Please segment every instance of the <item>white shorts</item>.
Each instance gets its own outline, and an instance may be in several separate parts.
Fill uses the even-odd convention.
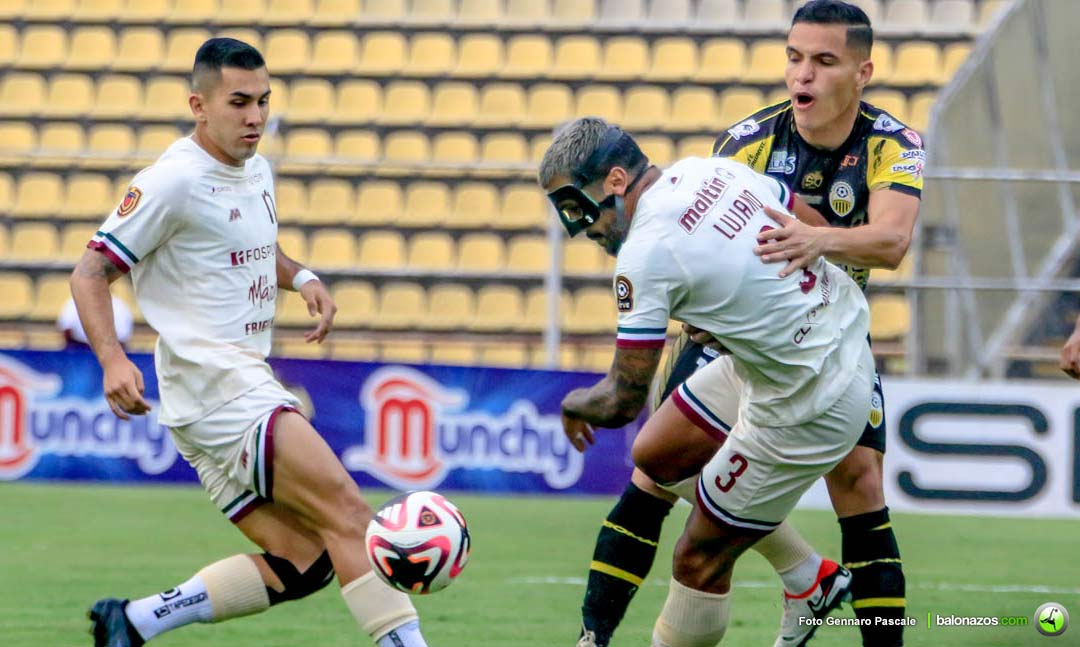
[[[270,381],[255,388],[221,406],[205,417],[188,425],[171,429],[173,440],[181,455],[197,472],[201,482],[213,502],[232,522],[236,523],[263,502],[272,500],[273,484],[274,427],[277,416],[281,411],[298,411],[299,401],[276,381]]]
[[[704,468],[697,487],[698,507],[715,522],[747,529],[771,531],[785,519],[809,487],[819,478],[827,473],[851,451],[863,432],[869,415],[874,374],[873,358],[868,346],[844,395],[820,416],[804,424],[790,427],[759,427],[739,418],[730,428],[726,442]],[[725,367],[713,370],[714,362],[693,375],[680,389],[683,399],[695,405],[700,417],[708,421],[722,420],[714,408],[712,395],[716,394],[720,407],[728,407],[726,389],[713,388],[725,381]]]
[[[735,371],[733,359],[730,355],[722,355],[695,372],[670,395],[672,401],[683,414],[700,428],[722,442],[728,435],[738,420],[741,395],[743,390],[743,382]],[[698,378],[703,374],[707,375],[703,378]]]

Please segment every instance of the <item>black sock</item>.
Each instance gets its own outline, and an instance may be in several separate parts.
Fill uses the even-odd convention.
[[[582,611],[584,628],[595,632],[596,644],[601,647],[607,646],[615,629],[621,621],[631,600],[653,564],[663,522],[674,504],[648,494],[631,483],[627,487],[605,521],[599,533],[593,555]]]
[[[853,575],[852,592],[855,614],[859,619],[870,619],[870,624],[860,625],[864,647],[897,647],[903,644],[903,625],[877,624],[873,619],[902,619],[905,615],[905,581],[898,547],[886,507],[879,511],[857,515],[839,520],[842,534],[842,560]]]

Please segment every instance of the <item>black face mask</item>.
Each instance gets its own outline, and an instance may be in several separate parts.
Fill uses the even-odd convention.
[[[564,227],[567,231],[569,236],[573,237],[586,229],[597,221],[603,209],[612,208],[615,204],[616,195],[612,194],[607,196],[604,200],[597,202],[587,194],[576,184],[566,184],[548,193],[548,197],[554,206]]]

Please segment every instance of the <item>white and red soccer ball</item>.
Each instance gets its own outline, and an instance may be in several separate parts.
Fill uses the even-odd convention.
[[[427,594],[439,591],[450,585],[466,565],[470,549],[470,538],[465,519],[457,508],[444,497],[432,491],[415,491],[393,498],[378,510],[368,527],[365,543],[374,572],[389,585],[410,594]]]

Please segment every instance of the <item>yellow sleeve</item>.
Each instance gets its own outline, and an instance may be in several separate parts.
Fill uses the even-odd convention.
[[[867,185],[870,192],[884,187],[919,197],[923,187],[923,169],[925,162],[925,155],[919,135],[910,129],[905,129],[895,137],[870,137],[868,149],[873,152],[867,168]]]
[[[730,135],[718,141],[714,149],[714,156],[728,158],[742,163],[761,173],[765,172],[771,147],[774,139],[772,135],[743,145]]]

